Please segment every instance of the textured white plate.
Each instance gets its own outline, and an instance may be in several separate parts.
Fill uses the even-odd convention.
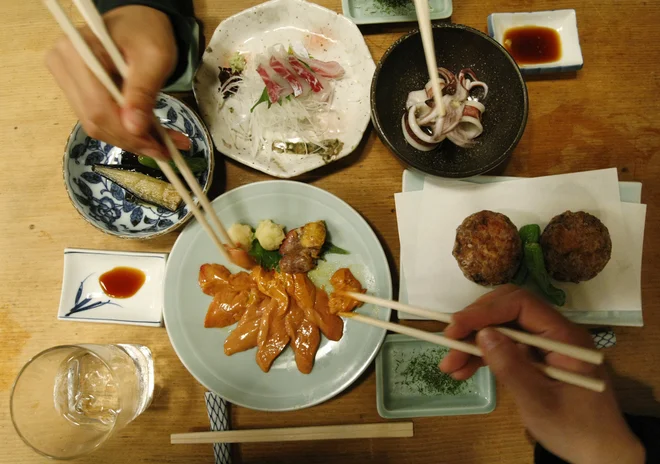
[[[296,176],[327,164],[321,156],[313,155],[306,156],[274,153],[269,142],[254,156],[248,142],[241,146],[230,143],[229,128],[223,122],[219,108],[220,101],[218,71],[218,66],[226,66],[229,58],[236,52],[254,54],[265,53],[268,47],[280,43],[286,45],[301,41],[316,59],[338,61],[346,71],[345,76],[335,82],[332,109],[342,116],[338,133],[329,138],[339,138],[344,144],[343,150],[332,161],[345,157],[356,149],[369,122],[370,116],[369,91],[375,65],[362,35],[356,25],[345,17],[318,5],[301,0],[272,0],[244,11],[221,22],[214,33],[204,54],[193,83],[193,88],[202,116],[210,131],[216,147],[219,151],[241,163],[277,177],[287,178]]]
[[[123,252],[66,248],[64,252],[64,271],[58,319],[65,321],[77,321],[126,324],[158,327],[162,326],[163,296],[163,287],[167,254],[159,253]],[[104,273],[114,268],[123,266],[137,268],[146,274],[146,281],[134,296],[127,298],[110,298],[102,291],[98,278]]]

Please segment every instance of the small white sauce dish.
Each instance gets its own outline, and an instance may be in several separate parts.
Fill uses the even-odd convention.
[[[164,277],[167,257],[166,253],[123,252],[66,248],[64,252],[64,270],[61,297],[57,319],[64,321],[111,323],[157,327],[162,326],[163,297]],[[144,284],[133,296],[126,298],[112,298],[103,291],[99,282],[99,276],[117,267],[130,267],[142,271],[146,277]]]
[[[533,26],[547,27],[555,29],[560,37],[562,49],[562,55],[559,61],[540,64],[527,64],[519,65],[522,73],[528,75],[576,71],[584,67],[577,26],[576,13],[574,9],[533,12],[505,13],[494,13],[488,16],[488,34],[501,44],[504,45],[503,37],[506,30],[514,27]]]

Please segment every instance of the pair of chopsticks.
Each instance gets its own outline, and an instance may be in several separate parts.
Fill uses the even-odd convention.
[[[598,351],[545,338],[524,332],[504,327],[492,327],[496,330],[515,341],[541,349],[558,353],[592,364],[599,365],[604,362],[604,355]],[[339,316],[346,317],[367,324],[389,330],[476,356],[482,357],[483,353],[476,345],[463,341],[451,339],[444,336],[373,318],[357,313],[351,313],[339,312]],[[415,307],[405,304],[355,292],[342,292],[347,296],[362,302],[390,308],[407,313],[446,323],[451,323],[451,315]],[[540,363],[534,363],[536,367],[549,377],[563,382],[588,389],[597,392],[603,392],[605,388],[605,381],[560,369]]]
[[[222,240],[217,235],[207,220],[204,214],[197,205],[184,185],[168,162],[156,159],[159,167],[176,190],[220,251],[224,258],[231,262],[231,258],[222,241],[233,247],[232,242],[225,228],[220,221],[212,206],[195,177],[158,118],[154,114],[153,124],[173,161],[215,226],[222,236]],[[83,38],[67,16],[57,0],[44,0],[46,5],[87,66],[104,86],[120,107],[125,106],[125,98],[113,80],[108,74]],[[91,0],[73,0],[87,24],[106,50],[122,78],[126,78],[128,71],[128,66],[116,45],[110,36],[98,11]]]
[[[413,422],[396,422],[390,423],[345,425],[264,429],[208,432],[200,432],[171,434],[171,444],[229,443],[275,442],[321,440],[380,438],[405,438],[413,436]]]

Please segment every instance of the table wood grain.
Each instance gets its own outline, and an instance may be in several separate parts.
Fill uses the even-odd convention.
[[[208,430],[208,423],[203,399],[204,389],[184,368],[171,347],[165,329],[58,322],[56,318],[62,275],[63,249],[68,246],[116,250],[168,251],[176,238],[176,233],[150,242],[128,241],[106,236],[85,223],[70,205],[62,181],[62,155],[65,142],[76,118],[42,62],[45,52],[61,34],[39,1],[0,1],[0,105],[0,339],[3,347],[0,356],[0,463],[47,462],[23,444],[12,427],[8,409],[9,390],[19,368],[33,355],[50,346],[69,343],[142,343],[154,351],[158,386],[152,407],[95,453],[78,462],[111,463],[212,463],[211,445],[170,446],[169,433]],[[453,21],[485,30],[487,14],[496,12],[576,8],[585,65],[583,71],[558,77],[529,80],[530,112],[526,132],[502,174],[517,176],[538,176],[616,166],[621,180],[643,181],[643,200],[648,206],[642,283],[645,328],[616,328],[618,345],[607,352],[624,410],[659,415],[660,372],[657,357],[660,352],[660,242],[655,233],[660,224],[660,112],[657,100],[660,89],[660,43],[657,39],[660,4],[650,0],[595,1],[455,0]],[[415,438],[405,439],[244,445],[235,449],[235,462],[254,463],[308,462],[379,463],[529,463],[532,459],[532,445],[522,426],[510,393],[499,387],[496,410],[491,415],[415,419]],[[301,179],[335,194],[355,207],[375,229],[387,252],[396,280],[399,252],[393,195],[400,190],[403,167],[369,129],[358,152]],[[377,422],[375,377],[373,365],[354,385],[334,399],[307,410],[284,413],[264,413],[237,407],[231,408],[234,428],[273,427]],[[196,0],[195,5],[207,39],[221,20],[259,2],[252,0]],[[232,161],[218,159],[215,185],[226,189],[268,178]],[[376,61],[394,40],[414,26],[406,25],[364,27],[363,34]],[[341,12],[340,0],[320,0],[327,7]],[[424,328],[439,328],[430,323],[417,323]]]

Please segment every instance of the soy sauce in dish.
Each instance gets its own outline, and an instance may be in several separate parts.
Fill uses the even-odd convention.
[[[145,282],[146,276],[144,272],[136,268],[120,266],[122,267],[116,267],[102,274],[99,278],[99,282],[103,291],[109,296],[115,298],[128,298],[134,295],[138,292]]]
[[[503,42],[505,47],[513,57],[517,63],[521,65],[530,64],[539,64],[557,61],[561,58],[562,52],[561,42],[559,34],[555,29],[546,27],[534,26],[524,26],[507,29],[504,33]]]

